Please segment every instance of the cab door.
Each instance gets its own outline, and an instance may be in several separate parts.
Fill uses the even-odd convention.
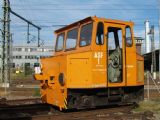
[[[107,23],[105,24],[106,34],[106,62],[107,82],[107,86],[110,87],[124,86],[126,85],[125,68],[125,56],[126,58],[125,49],[124,37],[125,31],[125,26],[121,24]]]

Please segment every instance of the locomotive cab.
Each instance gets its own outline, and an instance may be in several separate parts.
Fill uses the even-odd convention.
[[[48,58],[41,58],[41,72],[35,73],[35,79],[41,81],[41,97],[43,102],[57,106],[61,109],[70,109],[74,108],[78,109],[85,108],[115,104],[130,103],[137,102],[143,99],[144,89],[143,91],[144,83],[144,60],[142,56],[136,53],[136,47],[134,42],[133,27],[134,23],[130,22],[94,17],[90,17],[74,23],[65,27],[59,29],[55,31],[56,36],[57,36],[55,48],[55,53],[52,57]]]

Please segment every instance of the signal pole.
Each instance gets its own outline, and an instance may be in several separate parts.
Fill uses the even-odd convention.
[[[11,55],[10,52],[11,54],[10,48],[11,50],[11,41],[10,24],[10,13],[14,15],[22,20],[27,23],[28,27],[27,34],[27,38],[28,36],[27,42],[31,42],[29,40],[29,25],[31,25],[36,28],[37,28],[38,32],[38,48],[40,45],[40,32],[41,28],[30,21],[21,16],[15,12],[11,9],[9,0],[3,0],[3,19],[1,21],[3,24],[3,28],[1,32],[2,32],[2,66],[1,75],[1,79],[0,83],[5,83],[1,85],[5,87],[9,87],[10,79],[10,64],[11,60],[10,62]]]
[[[159,25],[159,63],[158,61],[159,65],[159,81],[160,79],[160,0],[158,0],[158,17],[159,21],[158,19]]]
[[[9,87],[10,79],[10,14],[9,10],[10,6],[9,0],[3,0],[3,17],[2,21],[3,25],[2,32],[2,71],[1,69],[2,78],[1,76],[2,87],[5,87],[5,93],[6,91],[6,87]]]

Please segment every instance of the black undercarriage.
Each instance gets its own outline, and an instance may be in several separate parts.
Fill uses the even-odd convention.
[[[144,96],[144,86],[133,86],[131,87],[120,87],[104,88],[86,89],[68,89],[67,106],[68,109],[79,109],[92,108],[100,106],[122,104],[134,103],[138,103],[139,101],[143,100]]]

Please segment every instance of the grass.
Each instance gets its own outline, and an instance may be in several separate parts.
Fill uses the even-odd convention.
[[[138,107],[132,111],[137,112],[143,112],[147,111],[156,112],[160,112],[160,97],[159,99],[147,100],[145,100],[139,103],[139,107]]]
[[[18,79],[22,80],[20,79],[24,80],[22,79],[28,79],[32,78],[33,75],[27,75],[27,77],[24,73],[14,74],[12,72],[11,77],[11,79],[14,80],[20,80]]]

